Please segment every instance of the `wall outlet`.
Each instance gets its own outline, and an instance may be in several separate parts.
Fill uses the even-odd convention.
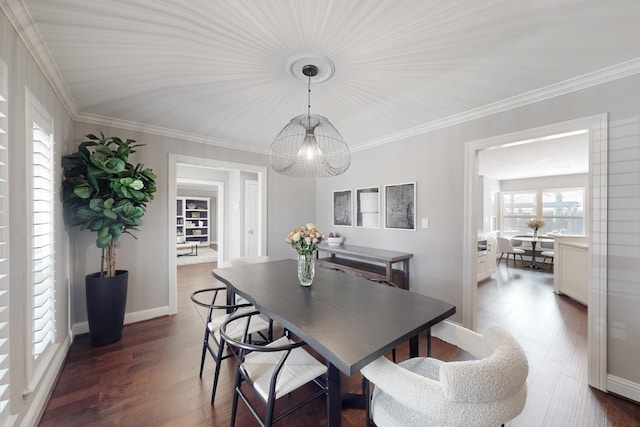
[[[422,228],[427,229],[429,228],[429,219],[427,218],[422,218]]]

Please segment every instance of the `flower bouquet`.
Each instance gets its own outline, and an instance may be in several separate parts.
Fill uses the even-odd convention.
[[[544,221],[537,219],[533,219],[528,222],[527,226],[533,230],[533,233],[534,237],[537,237],[538,230],[544,226],[545,225]]]
[[[313,253],[321,242],[327,238],[324,234],[317,230],[315,224],[309,223],[304,226],[294,228],[287,236],[285,240],[298,252],[298,277],[302,286],[310,286],[313,280],[315,273],[315,266],[313,258]]]

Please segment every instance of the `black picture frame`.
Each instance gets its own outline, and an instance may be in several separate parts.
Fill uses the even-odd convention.
[[[385,229],[408,230],[416,230],[416,182],[405,183],[389,185],[384,185],[385,215]]]
[[[350,227],[353,225],[353,190],[347,190],[333,191],[332,210],[333,226]]]

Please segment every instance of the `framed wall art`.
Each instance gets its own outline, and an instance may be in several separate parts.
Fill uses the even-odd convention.
[[[384,186],[385,214],[385,229],[416,230],[415,220],[416,216],[416,182],[411,182]]]
[[[353,223],[352,219],[353,213],[353,190],[347,190],[333,191],[333,201],[332,205],[333,209],[333,226],[340,226],[351,227]]]
[[[356,227],[369,228],[380,228],[380,187],[375,187],[360,188],[355,190],[355,197]]]

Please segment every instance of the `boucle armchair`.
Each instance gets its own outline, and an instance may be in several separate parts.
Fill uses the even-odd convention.
[[[498,426],[516,417],[523,410],[527,393],[526,379],[528,374],[528,363],[524,351],[514,338],[501,328],[490,327],[481,335],[463,327],[444,321],[432,328],[432,335],[452,344],[472,354],[477,360],[445,362],[432,358],[417,357],[395,364],[382,356],[361,370],[362,375],[375,385],[370,408],[375,424],[379,427],[418,426],[422,427],[471,426]]]

